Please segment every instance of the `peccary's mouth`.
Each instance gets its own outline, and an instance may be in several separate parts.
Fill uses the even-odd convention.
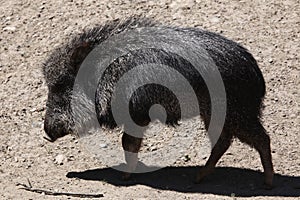
[[[48,141],[50,142],[54,142],[55,140],[55,139],[50,137],[47,135],[46,134],[43,138]]]
[[[43,136],[43,138],[50,142],[54,142],[59,138],[63,137],[71,132],[70,130],[66,128],[65,122],[59,119],[52,119],[51,117],[49,121],[49,117],[46,117],[44,123],[44,129],[45,133]]]

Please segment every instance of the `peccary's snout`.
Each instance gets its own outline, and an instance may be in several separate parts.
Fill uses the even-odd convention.
[[[47,135],[47,137],[43,137],[47,140],[51,142],[53,142],[57,140],[57,139],[66,135],[70,132],[67,125],[68,122],[64,120],[64,119],[63,115],[56,113],[54,115],[50,114],[47,111],[45,118],[44,125],[44,129]]]

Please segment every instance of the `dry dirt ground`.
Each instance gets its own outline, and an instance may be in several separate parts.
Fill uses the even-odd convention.
[[[50,196],[21,190],[17,183],[28,184],[28,179],[34,188],[38,188],[61,192],[96,193],[104,193],[103,199],[233,199],[237,198],[262,199],[300,199],[300,139],[299,135],[300,108],[299,103],[300,79],[299,75],[300,25],[300,4],[298,0],[242,1],[235,0],[227,1],[208,1],[196,0],[178,1],[166,0],[158,1],[80,0],[58,1],[17,0],[5,1],[1,0],[0,9],[0,83],[1,99],[0,122],[0,199],[76,199],[76,197],[58,196]],[[255,150],[235,140],[226,154],[222,157],[215,172],[200,185],[196,185],[192,182],[197,166],[202,166],[207,158],[197,155],[193,150],[199,148],[193,146],[189,154],[190,159],[182,160],[167,168],[148,174],[136,175],[129,183],[118,180],[119,172],[106,167],[100,159],[96,159],[75,137],[67,136],[52,144],[43,139],[43,120],[47,95],[47,89],[41,73],[41,64],[55,47],[65,42],[68,37],[81,31],[84,27],[105,22],[106,20],[128,16],[133,14],[142,14],[156,19],[161,22],[176,25],[204,28],[221,34],[240,43],[249,49],[257,60],[266,80],[267,92],[263,114],[264,125],[272,140],[272,153],[276,175],[274,182],[274,190],[262,190],[262,169],[258,154]]]

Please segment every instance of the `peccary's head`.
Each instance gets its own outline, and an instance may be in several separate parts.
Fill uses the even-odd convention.
[[[91,44],[87,42],[78,39],[73,41],[69,45],[56,49],[46,61],[43,67],[43,72],[48,88],[48,94],[47,107],[44,124],[44,129],[48,137],[47,139],[52,142],[59,138],[64,136],[68,134],[76,134],[76,126],[72,112],[71,106],[72,90],[77,73],[81,63],[87,55],[91,50]]]
[[[48,140],[53,142],[55,140],[68,134],[73,134],[77,135],[79,131],[85,125],[82,123],[87,123],[89,116],[82,116],[81,111],[85,109],[87,110],[91,108],[91,106],[87,105],[75,111],[71,108],[72,92],[76,76],[81,64],[94,47],[113,35],[134,27],[143,26],[153,26],[154,24],[151,20],[134,16],[123,20],[119,19],[107,22],[106,24],[97,26],[91,29],[85,31],[81,34],[73,39],[67,44],[60,47],[55,50],[44,63],[43,68],[43,72],[48,88],[48,92],[47,109],[44,124],[45,131],[48,136]],[[83,104],[88,104],[85,94],[74,94],[79,96],[82,100]],[[78,119],[77,115],[81,115],[79,121]]]

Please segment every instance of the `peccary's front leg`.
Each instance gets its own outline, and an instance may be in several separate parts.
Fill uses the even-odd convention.
[[[131,136],[124,132],[122,138],[122,145],[124,150],[125,158],[127,165],[127,172],[125,172],[122,178],[124,180],[128,180],[130,177],[131,173],[135,171],[138,161],[138,152],[141,146],[142,140],[142,138],[139,138]]]

